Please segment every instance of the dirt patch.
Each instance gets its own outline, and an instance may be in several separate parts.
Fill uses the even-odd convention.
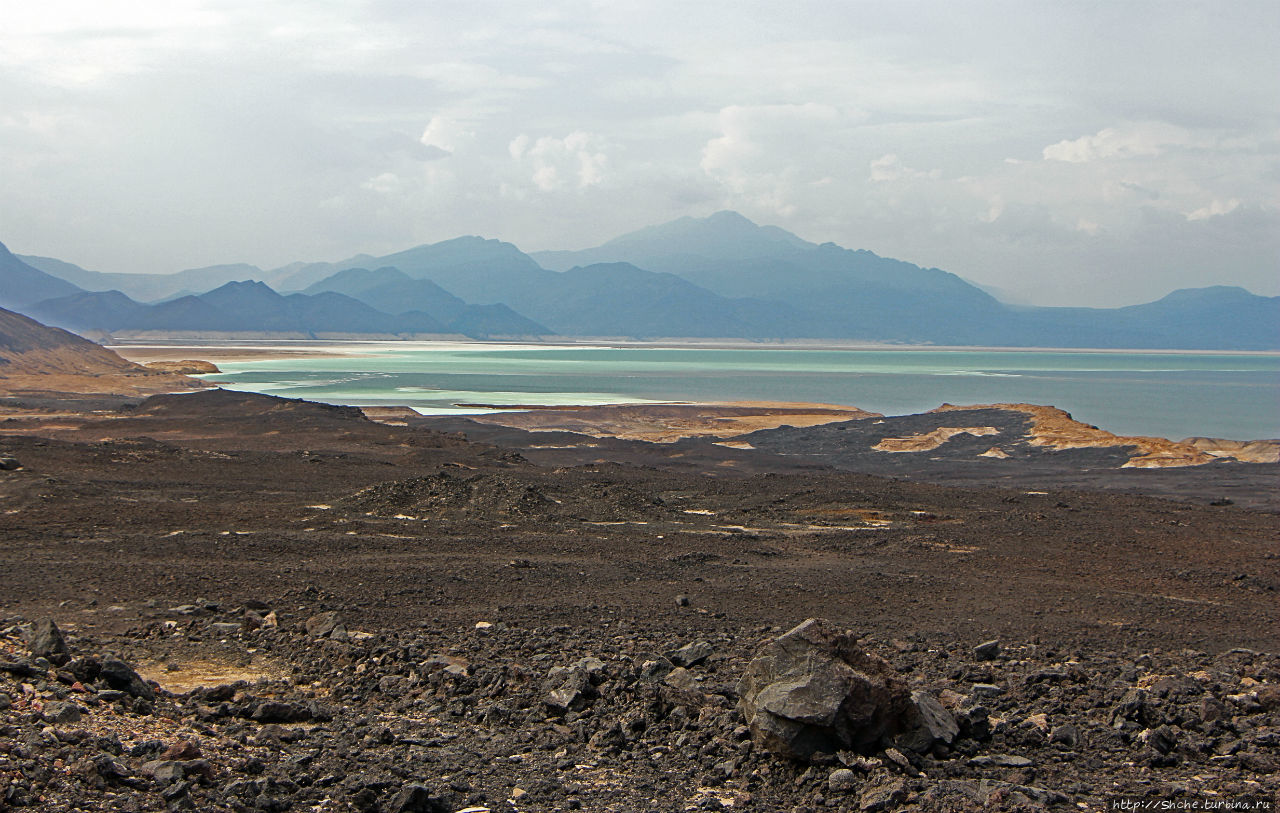
[[[136,670],[146,680],[153,681],[168,692],[182,694],[196,689],[230,685],[241,681],[249,683],[268,680],[280,680],[287,676],[287,669],[279,664],[269,663],[256,659],[248,663],[200,657],[179,658],[162,661],[140,662]]]

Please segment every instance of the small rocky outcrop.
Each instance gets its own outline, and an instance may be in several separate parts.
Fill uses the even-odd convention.
[[[860,649],[854,636],[826,620],[810,619],[764,646],[749,663],[738,685],[742,713],[758,746],[799,761],[840,751],[871,751],[883,740],[904,728],[913,710],[911,693],[887,662]]]
[[[213,363],[201,360],[186,359],[174,361],[158,361],[148,362],[142,365],[153,371],[186,375],[216,374],[222,371]]]

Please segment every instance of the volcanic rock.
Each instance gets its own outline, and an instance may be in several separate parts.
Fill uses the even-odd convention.
[[[305,625],[308,635],[316,637],[325,637],[331,634],[342,623],[338,612],[329,611],[312,615],[306,620]]]
[[[950,745],[959,733],[959,726],[953,716],[934,696],[922,691],[915,691],[910,694],[914,712],[909,716],[908,729],[895,739],[899,746],[918,753],[925,753],[936,743]]]
[[[991,640],[982,643],[975,647],[973,651],[975,656],[981,660],[994,660],[1000,655],[1000,645],[998,640]]]
[[[860,649],[854,636],[826,620],[810,619],[764,646],[752,659],[738,685],[742,711],[758,746],[778,754],[800,760],[844,750],[866,751],[901,729],[912,706],[909,690],[887,662]]]
[[[101,664],[99,679],[113,689],[125,692],[134,697],[149,701],[154,701],[155,693],[152,687],[144,680],[138,674],[135,670],[123,661],[116,659],[108,659]]]
[[[56,665],[64,665],[69,659],[69,649],[60,630],[52,618],[43,618],[33,623],[30,646],[30,650],[33,657],[43,657]]]
[[[700,664],[714,653],[713,645],[703,639],[688,644],[667,654],[668,659],[677,666],[688,667]]]

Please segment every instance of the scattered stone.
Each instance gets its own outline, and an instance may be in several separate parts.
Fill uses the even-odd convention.
[[[108,659],[102,663],[99,675],[99,679],[113,689],[125,692],[133,697],[152,702],[155,698],[154,689],[129,665],[118,659]]]
[[[430,656],[422,662],[421,667],[428,672],[440,671],[457,676],[465,676],[469,674],[470,663],[463,658],[441,653],[437,653]]]
[[[202,757],[201,751],[197,744],[188,740],[184,740],[173,744],[164,750],[159,757],[163,760],[182,761],[186,761],[198,759]]]
[[[949,746],[959,733],[959,727],[953,715],[932,695],[922,691],[915,691],[910,694],[914,713],[909,715],[907,723],[908,729],[894,739],[898,746],[919,753],[927,753],[937,742]]]
[[[976,756],[969,760],[969,764],[976,767],[991,767],[1024,768],[1033,766],[1033,761],[1023,756],[1003,754]]]
[[[658,682],[662,680],[675,668],[672,662],[663,655],[652,653],[643,653],[634,658],[640,680],[651,682]]]
[[[70,651],[62,633],[52,618],[46,617],[33,622],[30,643],[30,651],[33,657],[41,657],[45,658],[55,665],[62,665],[68,662]]]
[[[692,673],[683,667],[677,667],[667,674],[663,681],[664,684],[680,690],[689,691],[693,691],[697,689],[697,683]]]
[[[335,611],[327,611],[310,616],[305,622],[305,628],[308,635],[315,637],[328,637],[342,622],[340,615]]]
[[[311,719],[311,711],[303,704],[271,700],[260,703],[254,710],[251,718],[260,723],[282,723],[303,722]]]
[[[143,764],[141,769],[143,774],[150,777],[158,784],[162,786],[167,786],[185,779],[187,767],[181,762],[169,760],[155,760]]]
[[[1061,744],[1069,749],[1073,749],[1077,747],[1082,743],[1083,739],[1079,726],[1069,723],[1052,728],[1049,739],[1051,743]]]
[[[94,759],[94,770],[106,781],[112,783],[126,783],[132,781],[132,775],[123,764],[110,756],[104,754]]]
[[[1275,711],[1280,710],[1280,684],[1271,683],[1258,686],[1254,693],[1256,702],[1266,711]]]
[[[562,716],[572,711],[579,711],[586,707],[597,694],[590,681],[588,673],[580,669],[557,668],[552,670],[544,686],[546,693],[543,702],[547,710],[553,715]]]
[[[877,813],[890,810],[906,801],[908,792],[903,780],[897,779],[869,788],[862,793],[859,800],[859,810],[865,813]]]
[[[679,667],[691,667],[702,663],[714,653],[714,648],[708,641],[700,640],[685,645],[674,651],[667,653],[667,658],[675,665]]]
[[[764,646],[747,666],[738,687],[742,712],[759,746],[778,754],[803,761],[819,753],[833,754],[841,750],[866,751],[900,729],[911,706],[909,690],[889,663],[858,648],[856,637],[825,620],[810,619]]]
[[[884,757],[891,763],[897,766],[909,775],[915,776],[918,772],[907,756],[896,748],[886,748],[884,752]]]
[[[390,813],[450,813],[450,806],[443,800],[433,795],[427,787],[417,784],[404,785],[385,809]]]
[[[691,600],[689,596],[681,594],[675,597],[675,602],[678,607],[689,607],[691,604]]]
[[[55,702],[46,704],[43,710],[43,716],[46,721],[58,725],[67,725],[77,723],[82,719],[82,710],[77,704],[70,702]]]
[[[842,768],[834,771],[828,776],[828,788],[832,793],[845,794],[852,792],[858,787],[858,779],[856,774],[851,770],[847,768]]]
[[[17,458],[9,455],[0,455],[0,471],[9,471],[21,469],[22,465]]]
[[[985,683],[974,683],[972,689],[972,694],[981,697],[992,697],[1004,694],[1004,689],[997,685]]]
[[[973,652],[977,659],[987,661],[997,659],[1001,652],[999,640],[989,640],[974,647]]]
[[[1148,745],[1160,754],[1168,754],[1176,748],[1178,741],[1178,733],[1168,725],[1162,725],[1154,729],[1147,729],[1140,733],[1139,740]]]

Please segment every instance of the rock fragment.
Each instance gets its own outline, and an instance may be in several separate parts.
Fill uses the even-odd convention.
[[[52,618],[45,617],[33,623],[30,644],[30,650],[33,657],[44,657],[52,663],[59,666],[65,664],[69,659],[70,651],[62,633]]]
[[[409,784],[400,789],[385,809],[390,813],[450,813],[450,808],[445,801],[432,795],[429,789],[419,784]]]
[[[144,680],[138,674],[132,667],[118,659],[108,659],[102,663],[98,678],[112,689],[125,692],[134,697],[149,701],[154,701],[155,693],[152,687]]]
[[[336,611],[327,611],[310,616],[305,623],[305,628],[308,635],[315,637],[327,637],[343,622],[340,616]]]
[[[858,779],[856,774],[851,770],[847,768],[843,768],[833,771],[828,778],[828,788],[832,793],[845,794],[849,793],[856,789],[858,784]]]
[[[913,712],[909,717],[907,730],[900,735],[895,740],[900,747],[919,753],[926,753],[937,743],[949,746],[959,734],[959,726],[954,716],[931,694],[921,691],[915,691],[910,694]]]
[[[859,649],[855,637],[826,620],[810,619],[765,645],[748,665],[738,687],[743,714],[758,746],[789,758],[805,760],[819,753],[833,754],[841,750],[866,751],[900,730],[911,707],[910,691],[888,663]]]
[[[990,640],[977,645],[973,650],[974,655],[977,659],[986,661],[993,660],[999,657],[1001,650],[999,640]]]
[[[708,641],[698,640],[685,645],[667,654],[667,658],[677,667],[688,667],[695,666],[703,662],[714,653],[714,647]]]

